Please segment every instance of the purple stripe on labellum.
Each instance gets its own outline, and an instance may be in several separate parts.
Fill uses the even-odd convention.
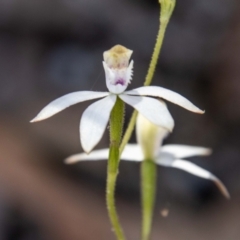
[[[125,86],[125,81],[122,79],[118,79],[115,83],[115,85],[119,84],[123,86],[124,84]]]

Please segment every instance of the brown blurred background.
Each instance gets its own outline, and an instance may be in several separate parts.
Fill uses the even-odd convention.
[[[115,239],[110,226],[105,205],[105,188],[106,162],[83,163],[70,166],[65,165],[63,161],[68,155],[82,151],[79,141],[78,127],[81,114],[89,102],[76,105],[43,122],[32,124],[28,123],[45,105],[56,98],[72,91],[87,90],[106,90],[102,60],[102,52],[117,44],[122,44],[134,51],[133,57],[135,62],[134,79],[130,88],[142,85],[148,66],[157,33],[159,8],[156,0],[34,0],[0,0],[0,194],[0,240],[104,240]],[[178,170],[159,168],[158,191],[152,239],[177,240],[240,240],[240,177],[240,14],[240,2],[236,0],[177,0],[177,6],[167,32],[153,84],[171,89],[185,96],[207,112],[202,116],[193,114],[171,104],[168,105],[176,122],[175,132],[167,139],[165,143],[178,143],[211,147],[214,151],[212,156],[205,158],[195,158],[190,160],[215,173],[225,183],[231,194],[232,198],[229,202],[221,196],[213,183],[200,179]],[[129,240],[138,240],[140,228],[139,177],[139,164],[122,162],[117,190],[117,204],[121,220]],[[97,148],[108,146],[108,131]],[[164,209],[168,209],[169,215],[165,218],[159,213]],[[126,123],[133,109],[127,108],[126,115]],[[130,141],[135,141],[134,135]]]

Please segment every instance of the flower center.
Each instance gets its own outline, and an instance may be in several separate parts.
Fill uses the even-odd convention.
[[[103,56],[104,58],[103,64],[105,72],[106,78],[106,83],[107,87],[111,93],[118,94],[119,94],[125,91],[132,78],[133,68],[133,61],[129,62],[130,58],[132,54],[132,50],[126,48],[120,45],[115,46],[109,50],[104,52]]]

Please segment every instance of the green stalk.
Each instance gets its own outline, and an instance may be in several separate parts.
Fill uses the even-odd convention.
[[[159,0],[160,5],[161,3],[160,14],[160,23],[158,32],[155,45],[152,56],[148,71],[148,72],[145,79],[144,86],[148,86],[151,84],[155,71],[159,56],[162,47],[163,41],[168,24],[175,6],[175,0]],[[121,142],[120,149],[120,154],[121,154],[125,146],[128,142],[130,138],[134,128],[136,121],[137,116],[137,112],[138,111],[134,110],[129,123],[126,131],[123,137],[122,144]]]
[[[141,239],[144,240],[149,240],[150,238],[150,234],[152,225],[153,213],[155,201],[156,192],[157,172],[157,167],[153,160],[146,159],[148,160],[144,160],[141,164],[141,190],[142,218],[142,228]]]
[[[108,212],[111,223],[115,234],[118,240],[125,240],[124,234],[122,228],[120,224],[115,205],[115,188],[118,172],[119,160],[120,156],[119,151],[119,147],[121,140],[122,132],[124,117],[124,104],[122,100],[118,96],[114,107],[111,113],[110,120],[110,146],[108,163],[107,174],[107,180],[106,199]]]
[[[141,181],[142,189],[141,187],[142,201],[142,240],[149,240],[152,226],[153,214],[154,207],[156,194],[157,170],[157,166],[153,160],[146,159],[142,162],[141,169]],[[166,30],[167,27],[176,3],[176,0],[158,0],[161,6],[160,11],[160,22],[159,29],[152,57],[146,78],[144,83],[144,87],[150,85],[152,81],[161,49]],[[137,120],[132,118],[131,120],[135,122]],[[132,122],[129,126],[135,125]],[[129,129],[128,132],[132,132]],[[130,135],[128,139],[129,141]]]
[[[127,128],[123,137],[119,150],[120,152],[120,157],[122,153],[126,144],[128,143],[134,128],[136,121],[138,113],[135,109],[134,112],[133,112]]]
[[[156,165],[153,161],[149,160],[143,160],[141,167],[141,182],[142,204],[142,217],[143,215],[142,222],[142,240],[148,240],[150,236],[151,228],[152,224],[153,212],[156,192],[156,188],[157,170]],[[149,86],[151,83],[154,75],[160,52],[162,47],[163,41],[167,27],[173,11],[175,7],[176,0],[158,0],[161,6],[160,11],[160,23],[157,37],[151,60],[147,74],[145,79],[144,86]],[[138,112],[135,110],[132,115],[129,124],[125,133],[119,149],[121,156],[121,154],[129,140],[133,131],[136,121]]]

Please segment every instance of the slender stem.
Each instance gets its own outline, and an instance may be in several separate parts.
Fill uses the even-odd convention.
[[[122,150],[123,152],[125,146],[128,142],[129,140],[135,125],[138,113],[135,109],[134,111],[129,122],[127,129],[124,135],[119,149],[120,153],[121,156]]]
[[[166,18],[165,8],[161,7],[160,14],[160,23],[157,37],[151,60],[149,67],[148,72],[145,79],[144,86],[148,86],[151,84],[156,67],[158,59],[162,46],[163,41],[168,23],[171,16],[171,13],[168,18],[167,16]],[[123,137],[122,144],[121,142],[120,149],[120,154],[121,154],[125,146],[128,142],[130,138],[134,128],[136,121],[137,116],[137,112],[135,109],[132,115],[126,131]]]
[[[168,22],[160,20],[160,23],[157,37],[155,45],[152,56],[150,64],[148,70],[148,72],[145,79],[144,86],[149,86],[151,83],[154,75],[158,60],[159,56],[163,41],[167,25]]]
[[[157,171],[157,167],[155,163],[151,160],[144,160],[141,165],[141,192],[142,212],[142,240],[149,240],[152,224],[153,212],[155,200],[156,192]]]
[[[111,113],[110,122],[110,146],[108,163],[107,176],[107,180],[106,199],[108,212],[111,223],[116,236],[118,240],[125,240],[124,234],[122,228],[120,224],[115,205],[115,187],[118,173],[119,159],[120,155],[119,154],[119,147],[121,139],[122,133],[123,124],[124,108],[124,104],[121,99],[117,97],[116,103]]]
[[[148,240],[150,236],[155,198],[156,190],[156,181],[157,175],[156,166],[154,162],[149,160],[145,160],[142,164],[141,170],[142,194],[142,207],[143,211],[142,230],[142,240]],[[160,22],[159,29],[149,68],[145,79],[144,86],[148,86],[151,84],[155,71],[162,45],[165,33],[167,27],[173,11],[175,7],[176,0],[158,0],[161,5],[160,12]],[[137,111],[135,110],[132,115],[127,129],[125,133],[119,149],[121,154],[125,146],[129,140],[135,125],[136,120],[137,116]]]

